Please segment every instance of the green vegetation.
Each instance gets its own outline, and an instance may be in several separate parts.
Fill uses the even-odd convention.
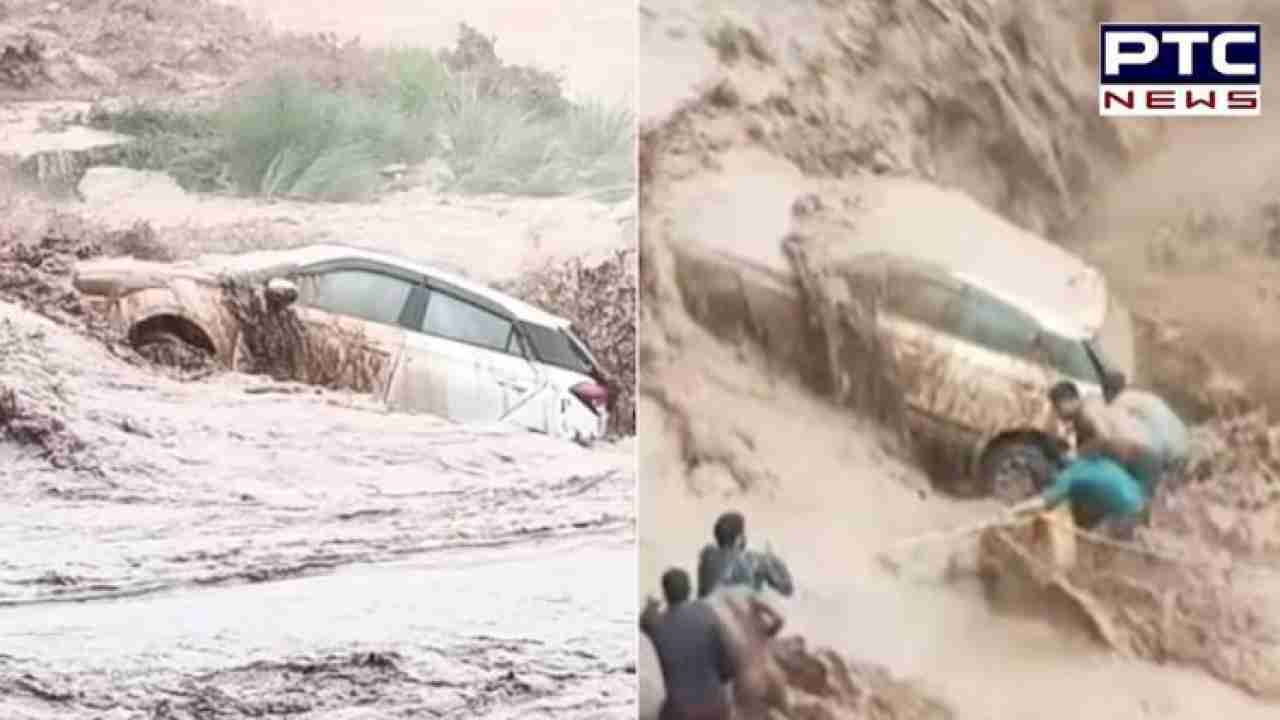
[[[624,198],[634,191],[634,118],[630,109],[593,102],[574,104],[562,97],[558,78],[537,69],[504,65],[493,53],[493,42],[464,25],[457,50],[436,54],[416,48],[360,52],[361,67],[349,71],[376,78],[371,87],[337,78],[318,80],[298,71],[277,73],[226,100],[221,107],[209,112],[170,111],[140,105],[113,111],[98,109],[89,117],[92,125],[138,137],[125,158],[132,167],[170,172],[185,189],[337,201],[359,199],[375,193],[384,181],[381,170],[391,164],[415,165],[433,157],[443,160],[453,172],[447,188],[461,192],[523,195],[602,194]]]

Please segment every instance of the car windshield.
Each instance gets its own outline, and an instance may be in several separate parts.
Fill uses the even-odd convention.
[[[1040,337],[1040,343],[1047,354],[1049,363],[1056,370],[1074,379],[1093,384],[1100,384],[1100,377],[1089,351],[1088,345],[1083,340],[1067,338],[1045,330]]]
[[[1090,345],[1102,365],[1108,370],[1116,370],[1122,372],[1131,380],[1135,378],[1135,366],[1134,329],[1131,315],[1127,309],[1112,299],[1108,306],[1108,310],[1102,326]]]
[[[572,371],[590,375],[594,369],[593,363],[584,346],[566,331],[525,322],[524,326],[535,355],[540,361]]]

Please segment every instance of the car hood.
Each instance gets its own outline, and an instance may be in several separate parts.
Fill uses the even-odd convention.
[[[177,279],[185,279],[215,286],[226,280],[254,281],[292,272],[298,267],[297,261],[282,253],[272,252],[261,252],[247,255],[211,254],[192,260],[177,262],[160,262],[140,260],[132,258],[108,258],[83,261],[75,265],[73,273],[73,285],[79,291],[87,294],[116,296],[140,290],[164,286]]]

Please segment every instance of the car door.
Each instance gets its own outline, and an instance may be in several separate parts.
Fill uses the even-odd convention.
[[[1045,427],[1050,420],[1047,391],[1056,380],[1056,371],[1038,360],[1037,343],[1042,334],[1041,326],[1034,318],[1014,305],[978,287],[965,285],[955,333],[965,347],[957,355],[956,380],[965,390],[967,398],[964,408],[969,423],[987,433],[1023,427]]]
[[[300,290],[295,308],[306,329],[305,367],[301,368],[306,382],[372,393],[384,399],[399,364],[406,333],[400,322],[415,283],[412,278],[389,268],[356,262],[329,264],[304,270],[292,277]]]
[[[425,308],[418,326],[406,336],[403,366],[392,395],[408,409],[435,413],[459,422],[494,422],[508,418],[512,411],[520,409],[539,388],[538,372],[523,356],[524,349],[516,335],[515,323],[498,310],[462,291],[427,281]]]
[[[547,370],[535,362],[533,354],[517,323],[513,328],[504,353],[494,355],[491,367],[494,381],[502,388],[504,399],[503,419],[514,424],[541,432],[550,432],[554,398]]]
[[[910,409],[933,420],[954,423],[959,409],[966,400],[959,372],[957,341],[954,333],[963,298],[963,286],[944,274],[906,264],[894,264],[890,268],[883,308],[877,319],[891,348],[897,376]]]

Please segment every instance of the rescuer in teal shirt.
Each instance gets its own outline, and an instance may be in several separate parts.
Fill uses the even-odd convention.
[[[1054,508],[1065,500],[1071,503],[1076,524],[1085,529],[1104,531],[1120,539],[1130,540],[1148,500],[1141,483],[1121,464],[1104,456],[1095,455],[1075,460],[1059,472],[1053,483],[1038,496],[1014,508],[1014,513],[1033,512]]]

